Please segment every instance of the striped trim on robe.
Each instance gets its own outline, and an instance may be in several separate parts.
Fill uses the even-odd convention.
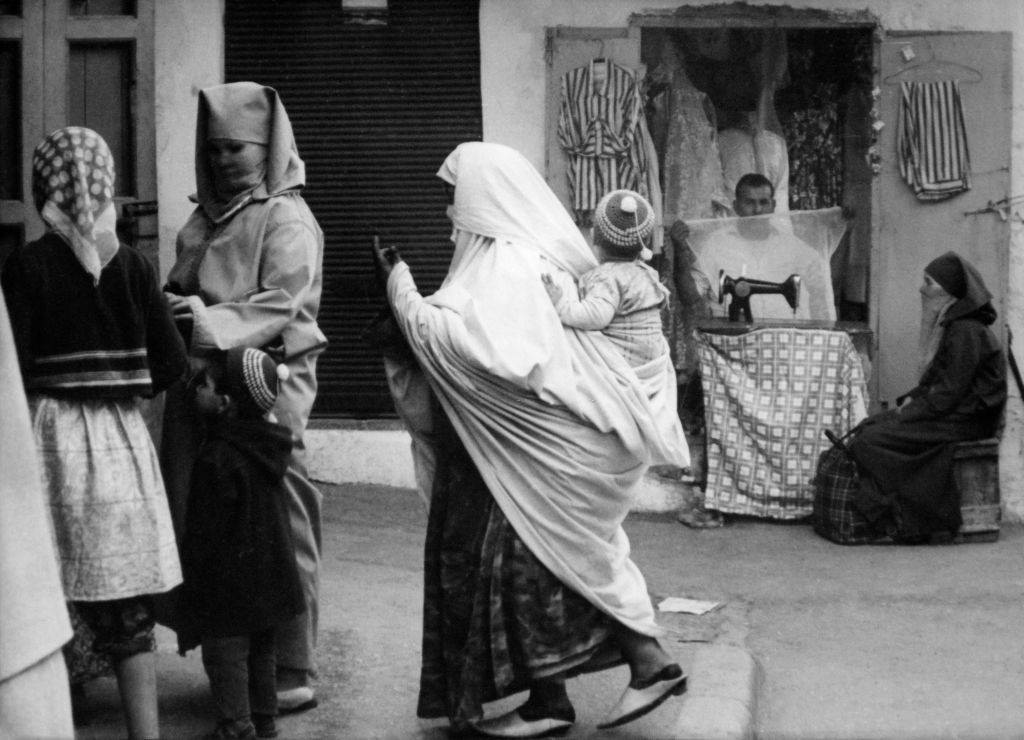
[[[918,199],[928,201],[941,200],[970,189],[970,164],[962,104],[957,80],[945,80],[936,82],[902,82],[897,137],[897,146],[900,174],[913,190]]]

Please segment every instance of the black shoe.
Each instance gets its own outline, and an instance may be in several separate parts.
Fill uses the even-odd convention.
[[[250,722],[240,723],[230,720],[221,720],[212,732],[206,736],[207,740],[253,740],[257,737],[254,725]]]
[[[278,736],[274,715],[255,713],[253,715],[253,723],[255,727],[255,733],[257,738],[274,738]]]

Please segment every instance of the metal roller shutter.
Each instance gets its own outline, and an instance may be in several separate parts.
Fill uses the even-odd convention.
[[[374,286],[370,248],[374,234],[398,247],[416,275],[422,293],[432,292],[441,282],[450,258],[449,226],[441,184],[434,174],[447,154],[460,142],[482,138],[479,64],[478,3],[474,0],[390,0],[385,26],[346,22],[339,0],[284,2],[269,0],[227,0],[225,18],[227,81],[251,80],[277,88],[287,108],[307,171],[306,199],[325,232],[324,292],[319,321],[330,342],[317,367],[320,385],[314,416],[380,417],[394,414],[383,376],[381,359],[359,336],[384,303]]]

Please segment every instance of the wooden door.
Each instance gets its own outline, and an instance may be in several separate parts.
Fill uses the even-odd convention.
[[[922,270],[929,261],[950,249],[962,254],[979,269],[994,297],[999,335],[1004,324],[1010,223],[997,213],[967,214],[1010,195],[1011,113],[1011,33],[947,33],[889,34],[881,41],[878,110],[884,125],[878,143],[883,165],[874,187],[874,243],[871,273],[871,323],[877,340],[871,392],[874,408],[893,404],[896,397],[914,386],[918,378],[918,335]],[[932,202],[920,201],[899,174],[896,138],[901,81],[928,82],[951,78],[959,79],[970,159],[971,189],[946,200]]]
[[[31,198],[32,156],[35,145],[50,131],[70,124],[94,128],[106,139],[114,154],[117,173],[116,196],[121,203],[138,200],[153,201],[156,196],[154,125],[153,42],[154,0],[33,0],[0,6],[0,98],[8,105],[0,122],[0,158],[7,174],[0,189],[0,257],[19,242],[37,238],[44,229]],[[155,239],[146,252],[156,259]],[[9,175],[12,165],[17,167],[17,173]]]

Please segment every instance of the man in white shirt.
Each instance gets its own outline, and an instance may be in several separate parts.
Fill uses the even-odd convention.
[[[734,208],[739,218],[710,233],[701,245],[693,244],[696,255],[695,281],[708,302],[713,315],[726,315],[728,306],[718,301],[720,271],[733,278],[746,278],[781,283],[793,274],[799,275],[801,282],[796,312],[780,294],[759,294],[751,297],[751,308],[755,319],[809,319],[834,321],[836,317],[828,259],[794,234],[787,224],[778,223],[780,217],[771,215],[775,212],[775,191],[773,185],[764,175],[749,173],[742,176],[737,184]]]

